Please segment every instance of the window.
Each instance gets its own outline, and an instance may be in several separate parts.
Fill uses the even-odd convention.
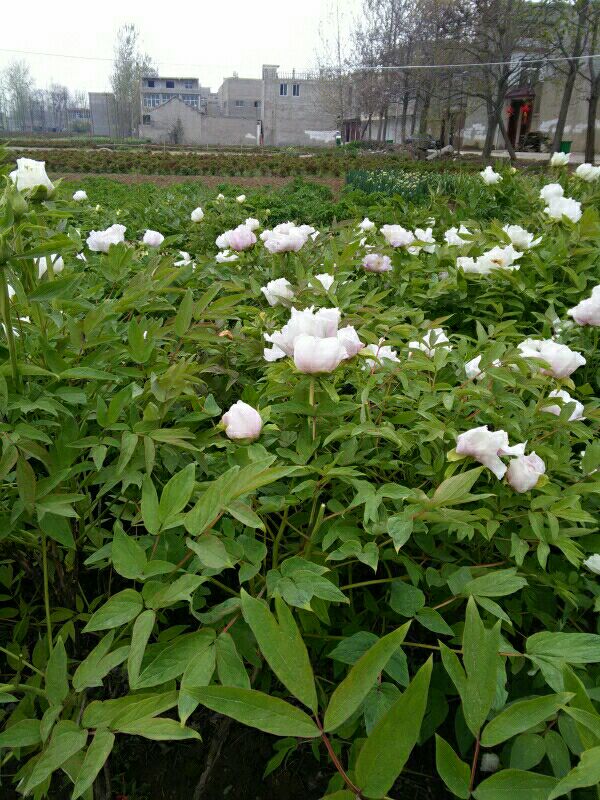
[[[166,88],[171,88],[171,89],[175,88],[175,81],[173,80],[166,80]]]
[[[280,96],[287,96],[288,92],[288,87],[287,83],[280,83]]]
[[[300,84],[296,83],[292,85],[292,94],[295,98],[300,96]]]
[[[187,80],[184,80],[184,88],[187,89],[193,89],[194,87],[194,81],[189,79],[185,79]]]
[[[255,100],[253,104],[255,108],[260,108],[261,106],[261,101],[259,100]]]
[[[161,97],[161,102],[167,102],[172,96],[171,94],[163,93]]]
[[[242,100],[235,100],[235,106],[238,107],[243,107],[244,105],[244,101]]]
[[[181,97],[182,101],[187,105],[191,107],[198,108],[199,102],[198,95],[192,94],[182,94]]]
[[[161,95],[157,93],[149,93],[144,95],[143,102],[144,106],[152,108],[153,107],[158,107],[161,103]]]
[[[150,125],[151,123],[151,115],[149,114],[144,114],[143,117],[143,124],[146,125]]]
[[[150,88],[154,88],[155,86],[155,81],[154,79],[151,79],[147,80],[147,86]]]

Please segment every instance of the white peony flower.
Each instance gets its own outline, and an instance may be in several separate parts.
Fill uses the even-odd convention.
[[[10,177],[15,184],[18,190],[24,190],[35,189],[42,186],[48,194],[54,191],[54,186],[47,175],[44,162],[26,158],[19,158],[17,161],[17,169],[10,173]]]
[[[238,225],[235,229],[227,231],[220,235],[216,240],[217,247],[221,249],[231,249],[235,251],[243,251],[253,246],[257,240],[256,235],[245,225]]]
[[[252,231],[257,230],[260,226],[260,221],[254,218],[247,218],[245,221],[244,225]]]
[[[554,152],[550,159],[550,167],[560,167],[568,165],[570,160],[570,154],[561,152]]]
[[[553,414],[559,416],[561,412],[561,407],[572,402],[575,406],[569,417],[569,421],[576,421],[586,419],[583,415],[584,407],[582,403],[571,397],[567,391],[563,390],[554,390],[549,393],[549,398],[558,398],[562,400],[562,406],[554,404],[542,407],[541,411]]]
[[[227,263],[236,261],[239,257],[236,253],[231,253],[229,249],[226,249],[216,255],[215,259],[217,263]]]
[[[261,288],[261,290],[271,307],[281,303],[282,300],[292,300],[294,296],[294,293],[290,283],[286,278],[280,278],[269,282],[268,282],[266,286]]]
[[[313,227],[306,225],[298,226],[291,222],[276,225],[272,230],[266,230],[261,233],[260,237],[268,251],[273,254],[288,252],[297,252],[305,245],[309,237],[314,239],[319,234]]]
[[[541,242],[541,237],[535,239],[533,234],[529,232],[525,229],[518,225],[505,225],[502,230],[506,233],[510,240],[512,245],[522,250],[526,250],[536,246]]]
[[[582,214],[581,203],[571,198],[563,197],[557,197],[549,199],[548,206],[543,211],[552,219],[560,221],[566,216],[571,222],[576,223],[581,219]]]
[[[300,334],[295,341],[294,352],[294,363],[299,371],[308,374],[329,373],[335,370],[338,365],[348,357],[347,351],[336,336],[321,338],[305,334]]]
[[[180,260],[173,263],[176,267],[187,266],[192,263],[192,259],[189,253],[185,251],[179,251]]]
[[[546,184],[540,191],[539,196],[544,202],[549,203],[553,199],[565,196],[564,195],[564,190],[562,186],[558,183]]]
[[[124,236],[126,229],[125,225],[115,224],[102,231],[91,231],[86,241],[88,247],[91,251],[107,253],[111,245],[122,243],[124,240]]]
[[[533,452],[527,456],[521,455],[516,458],[511,459],[506,473],[507,481],[512,488],[518,493],[525,493],[535,487],[541,475],[545,474],[546,468],[542,459]]]
[[[235,198],[238,203],[244,203],[246,199],[246,195],[245,194],[241,194]]]
[[[594,182],[600,178],[600,166],[595,166],[590,163],[583,163],[578,166],[575,171],[576,176],[587,182]]]
[[[556,342],[552,340],[542,340],[528,339],[517,346],[523,357],[542,361],[548,364],[549,368],[540,368],[543,374],[552,375],[557,378],[569,377],[579,366],[586,364],[586,360],[579,352],[571,350],[568,346]]]
[[[409,349],[419,349],[431,358],[434,354],[435,350],[439,347],[448,351],[452,349],[448,338],[442,328],[433,328],[426,333],[420,341],[411,341],[408,345]]]
[[[396,362],[400,362],[397,353],[391,346],[383,344],[383,339],[377,344],[368,344],[362,351],[362,353],[369,353],[376,357],[374,358],[366,358],[363,365],[363,369],[368,369],[372,370],[378,368],[384,361]]]
[[[489,164],[484,170],[479,173],[482,179],[486,185],[492,185],[497,184],[502,181],[502,176],[498,173],[494,171],[492,167]]]
[[[375,228],[375,223],[371,221],[368,217],[365,217],[362,222],[359,223],[358,226],[359,229],[364,232],[372,230]]]
[[[471,233],[462,223],[459,228],[453,227],[448,230],[444,233],[444,239],[449,246],[461,246],[469,244],[469,240],[463,239],[461,235],[471,235]]]
[[[314,307],[310,307],[301,311],[292,307],[289,320],[280,331],[264,335],[265,340],[273,344],[276,349],[274,354],[269,350],[265,350],[265,359],[270,360],[293,355],[295,339],[303,333],[322,338],[337,336],[341,313],[338,308],[325,308],[314,311]]]
[[[508,434],[504,430],[494,431],[489,431],[487,425],[471,429],[457,436],[456,454],[470,456],[491,470],[498,479],[502,479],[507,470],[506,465],[501,461],[500,456],[520,456],[524,455],[525,443],[509,446]]]
[[[352,358],[363,349],[364,343],[360,341],[358,334],[353,326],[346,326],[338,330],[337,335],[337,339],[345,350],[348,358]]]
[[[83,190],[77,190],[73,195],[72,199],[76,202],[80,202],[84,201],[88,199],[87,193]]]
[[[204,213],[201,207],[197,207],[190,213],[190,218],[193,223],[198,223],[202,221],[204,217]]]
[[[327,273],[322,273],[314,276],[317,281],[321,284],[325,291],[329,291],[335,280],[334,276]],[[309,286],[313,287],[312,283],[309,283]]]
[[[52,266],[53,274],[58,274],[64,270],[64,263],[62,258],[56,254],[52,254],[50,257],[50,262]],[[40,279],[45,275],[48,270],[48,263],[46,257],[41,257],[35,260],[38,267],[38,278]]]
[[[465,372],[468,379],[473,380],[482,380],[485,376],[485,372],[480,370],[481,355],[479,355],[464,364]],[[492,362],[492,366],[497,367],[501,367],[501,363],[497,358]]]
[[[592,572],[600,576],[600,554],[593,554],[583,561],[583,565],[586,567]]]
[[[145,233],[142,240],[144,244],[150,247],[157,248],[161,245],[165,238],[160,232],[148,229]]]
[[[465,272],[487,275],[493,271],[499,269],[512,271],[519,269],[519,265],[515,263],[518,259],[522,257],[522,253],[515,250],[512,244],[504,247],[496,246],[475,259],[470,257],[457,257],[457,268]]]
[[[580,325],[600,326],[600,284],[592,289],[591,296],[581,301],[574,307],[566,311],[567,315],[572,317],[575,322]]]
[[[263,426],[262,418],[256,410],[245,402],[238,400],[222,417],[221,421],[225,427],[225,432],[228,438],[232,440],[253,440],[259,437]]]
[[[222,201],[226,198],[225,197],[222,193],[220,193],[216,196],[216,200],[218,201]]]
[[[394,247],[401,247],[411,245],[415,238],[414,234],[406,229],[399,225],[384,225],[380,230],[387,242]]]
[[[381,255],[372,253],[367,255],[363,258],[362,265],[366,271],[379,273],[393,270],[390,257],[386,255]]]
[[[418,255],[421,250],[430,253],[435,253],[435,240],[432,233],[432,228],[428,227],[427,229],[416,228],[414,232],[414,239],[420,242],[426,243],[427,244],[410,246],[407,249],[411,255]]]

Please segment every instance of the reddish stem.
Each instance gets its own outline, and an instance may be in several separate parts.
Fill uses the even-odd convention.
[[[321,732],[321,738],[336,769],[344,781],[349,790],[354,793],[359,800],[363,798],[360,790],[350,779],[334,751],[329,739],[323,730],[320,720],[316,716],[315,718],[316,722]]]
[[[471,769],[470,781],[469,788],[470,793],[473,791],[476,772],[478,763],[480,748],[480,740],[478,735],[475,743],[475,747]]]

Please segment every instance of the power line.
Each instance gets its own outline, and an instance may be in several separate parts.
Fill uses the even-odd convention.
[[[35,51],[21,50],[6,48],[0,48],[0,52],[7,53],[12,53],[21,55],[38,56],[42,56],[52,58],[59,58],[77,60],[104,62],[112,63],[115,58],[105,57],[97,57],[80,55],[76,55],[60,53],[52,53],[40,51]],[[202,69],[207,68],[203,65],[199,64],[192,64],[181,62],[174,62],[158,59],[158,63],[166,64],[173,66],[191,68],[198,67]],[[212,67],[218,66],[221,67],[228,66],[223,64],[211,64]]]
[[[360,70],[371,70],[375,71],[388,70],[445,69],[476,67],[511,65],[521,66],[529,64],[534,65],[538,65],[549,62],[584,60],[600,58],[600,53],[580,56],[542,57],[534,59],[513,59],[505,61],[485,62],[479,62],[459,64],[439,64],[398,65],[388,66],[384,65],[372,66],[365,65],[356,68]]]

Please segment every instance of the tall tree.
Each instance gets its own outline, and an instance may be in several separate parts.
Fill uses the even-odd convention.
[[[24,131],[32,128],[32,96],[34,89],[34,83],[26,61],[12,61],[2,74],[2,83],[12,127],[17,130]]]
[[[587,99],[587,116],[585,150],[585,161],[593,164],[595,156],[596,129],[598,118],[598,108],[600,97],[600,60],[589,56],[596,54],[600,43],[600,2],[597,1],[590,5],[589,14],[587,58],[582,68],[582,75],[589,85],[589,91]]]
[[[118,135],[124,137],[134,135],[140,122],[140,80],[143,75],[156,75],[150,56],[139,51],[139,34],[134,24],[126,24],[118,30],[112,74],[110,79],[116,102]]]

